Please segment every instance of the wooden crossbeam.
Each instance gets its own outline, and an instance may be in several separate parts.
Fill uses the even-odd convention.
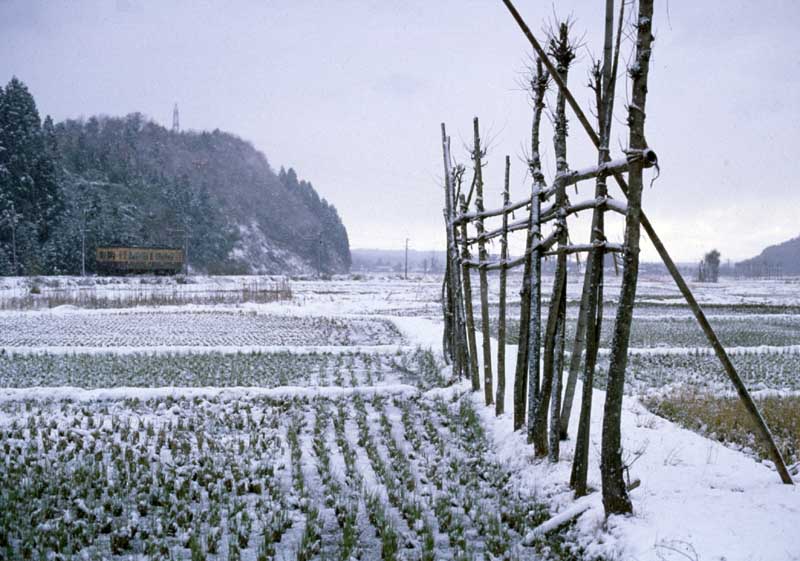
[[[470,268],[490,270],[497,270],[504,267],[509,268],[513,268],[520,264],[524,264],[528,254],[537,251],[546,252],[558,241],[558,230],[554,230],[548,237],[541,240],[534,244],[530,251],[526,251],[519,257],[505,262],[501,261],[475,260],[462,258],[458,261],[463,265]]]
[[[583,211],[595,208],[602,207],[608,210],[624,215],[627,209],[627,205],[623,202],[609,197],[605,197],[600,199],[590,199],[573,204],[568,206],[564,211],[567,216]],[[501,236],[503,232],[503,228],[501,227],[467,239],[467,244],[471,245],[481,241],[488,241]],[[558,213],[553,204],[544,207],[541,211],[541,217],[538,223],[542,224],[554,220]],[[530,221],[529,218],[525,218],[509,223],[507,229],[508,233],[527,229]]]
[[[581,169],[573,170],[557,175],[553,185],[544,190],[542,198],[544,200],[555,194],[557,182],[561,181],[565,187],[573,185],[586,180],[594,178],[600,175],[612,175],[616,173],[626,173],[634,159],[639,157],[643,159],[646,169],[658,163],[657,156],[653,150],[648,149],[643,153],[630,153],[624,158],[616,159],[601,165],[596,165]],[[453,221],[456,225],[466,222],[510,214],[519,209],[528,207],[530,203],[530,197],[496,209],[486,210],[480,212],[476,211],[456,214]]]

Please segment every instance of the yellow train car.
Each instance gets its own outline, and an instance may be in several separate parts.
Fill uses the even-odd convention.
[[[182,249],[161,247],[139,247],[106,246],[97,248],[95,256],[97,273],[104,274],[174,274],[182,271],[184,264],[184,254]]]

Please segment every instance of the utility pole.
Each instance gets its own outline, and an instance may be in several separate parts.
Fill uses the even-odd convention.
[[[183,238],[183,270],[185,275],[189,275],[189,240],[190,228],[187,220],[183,222],[183,227],[177,228],[168,228],[167,231],[173,233],[182,234]]]
[[[409,238],[405,238],[405,260],[404,273],[404,277],[407,281],[408,277],[408,248]]]
[[[86,275],[85,262],[85,233],[86,221],[85,217],[86,211],[85,207],[81,207],[81,212],[82,219],[81,226],[81,275],[82,277]]]
[[[321,280],[322,276],[322,255],[323,243],[322,232],[320,231],[318,238],[318,247],[317,258],[318,256],[317,262],[318,276]]]
[[[185,274],[188,275],[189,273],[189,255],[188,251],[189,243],[189,231],[187,226],[184,230],[184,262]]]

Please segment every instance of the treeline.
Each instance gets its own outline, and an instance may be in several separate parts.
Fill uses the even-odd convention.
[[[338,272],[349,269],[350,255],[347,234],[335,208],[319,197],[311,184],[298,178],[293,169],[275,174],[264,156],[248,143],[224,132],[172,132],[136,113],[121,118],[99,117],[55,123],[48,116],[41,122],[34,99],[22,82],[14,77],[0,93],[0,274],[78,274],[84,257],[86,271],[94,271],[94,248],[100,245],[127,245],[185,247],[192,269],[211,273],[298,272],[322,267],[324,272]]]

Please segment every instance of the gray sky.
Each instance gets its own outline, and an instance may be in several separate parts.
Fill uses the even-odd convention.
[[[0,81],[16,75],[30,86],[42,112],[59,119],[97,114],[123,115],[137,110],[169,127],[175,100],[179,103],[183,128],[227,130],[250,141],[266,154],[274,168],[293,166],[337,207],[349,232],[352,247],[401,247],[407,236],[417,250],[443,246],[440,122],[447,123],[458,159],[468,161],[462,144],[471,137],[472,116],[480,116],[484,136],[491,141],[486,177],[488,207],[499,203],[504,154],[512,155],[512,200],[528,191],[523,162],[529,141],[530,104],[518,85],[530,49],[499,0],[317,1],[162,1],[0,0]],[[800,44],[795,35],[800,23],[800,4],[790,1],[713,0],[657,2],[655,20],[656,36],[648,102],[647,137],[661,158],[661,176],[644,194],[644,208],[674,256],[680,260],[698,260],[704,252],[716,246],[726,260],[750,257],[766,245],[800,235],[800,192],[790,174],[800,136]],[[569,81],[586,109],[592,96],[586,88],[588,63],[601,52],[602,1],[545,2],[518,0],[520,10],[540,37],[543,21],[571,14],[585,44]],[[570,166],[585,167],[596,159],[575,118],[571,120]],[[626,83],[619,86],[614,148],[625,146],[624,109]],[[546,171],[553,171],[550,127],[543,131]],[[656,253],[647,244],[642,257],[655,261]],[[611,225],[611,237],[620,238],[622,225]]]

